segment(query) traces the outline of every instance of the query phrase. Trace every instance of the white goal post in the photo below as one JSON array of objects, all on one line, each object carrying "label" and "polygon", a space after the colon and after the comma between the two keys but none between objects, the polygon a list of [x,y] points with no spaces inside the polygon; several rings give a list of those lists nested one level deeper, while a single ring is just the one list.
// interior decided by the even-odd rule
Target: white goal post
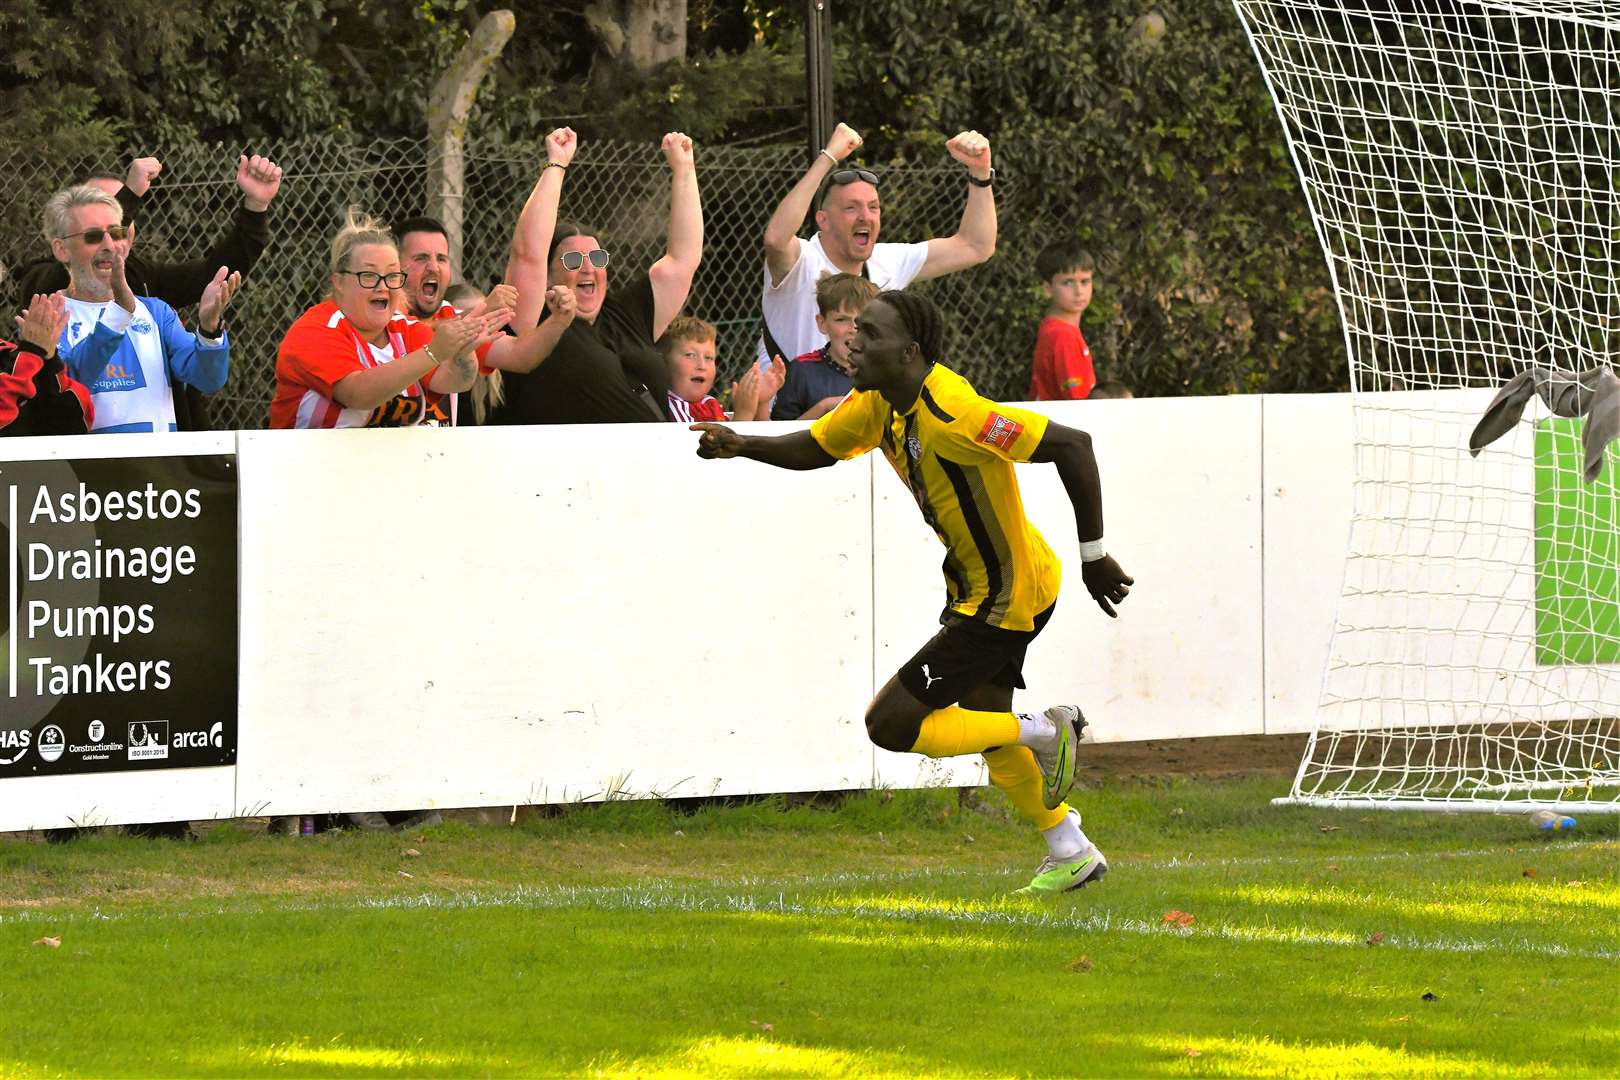
[{"label": "white goal post", "polygon": [[1620,3],[1591,0],[1411,0],[1233,0],[1279,115],[1338,297],[1355,399],[1355,506],[1339,610],[1314,731],[1286,804],[1434,810],[1620,812],[1620,454],[1611,445],[1595,481],[1582,478],[1583,417],[1559,418],[1533,398],[1520,421],[1474,456],[1469,437],[1504,382],[1536,367],[1555,377],[1615,369],[1620,322]]}]

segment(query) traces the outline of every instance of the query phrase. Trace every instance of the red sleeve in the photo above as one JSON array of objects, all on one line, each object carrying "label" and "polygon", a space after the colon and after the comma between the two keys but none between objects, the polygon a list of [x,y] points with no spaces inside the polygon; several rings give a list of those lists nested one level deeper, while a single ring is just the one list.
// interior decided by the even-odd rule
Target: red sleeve
[{"label": "red sleeve", "polygon": [[[43,358],[36,353],[19,349],[15,352],[14,371],[10,374],[0,373],[0,429],[8,426],[16,420],[24,403],[34,395],[34,378],[43,369]],[[14,348],[8,343],[4,343],[5,348]]]},{"label": "red sleeve", "polygon": [[278,354],[277,365],[277,379],[313,390],[325,397],[332,398],[335,384],[361,368],[353,339],[341,328],[328,327],[324,320],[316,321],[305,317],[294,323],[282,341]]},{"label": "red sleeve", "polygon": [[1032,400],[1074,400],[1086,398],[1095,386],[1095,375],[1088,348],[1078,328],[1061,324],[1055,319],[1043,327],[1037,346],[1031,393]]},{"label": "red sleeve", "polygon": [[690,406],[694,420],[714,422],[725,422],[727,418],[724,408],[718,400],[712,396],[707,396],[697,404]]}]

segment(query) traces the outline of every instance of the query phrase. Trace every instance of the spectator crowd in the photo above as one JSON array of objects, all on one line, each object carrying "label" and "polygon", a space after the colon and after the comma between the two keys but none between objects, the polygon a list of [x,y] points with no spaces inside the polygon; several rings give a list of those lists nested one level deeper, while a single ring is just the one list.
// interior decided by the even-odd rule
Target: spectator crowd
[{"label": "spectator crowd", "polygon": [[[717,394],[717,327],[685,308],[704,255],[704,223],[694,142],[677,131],[662,138],[671,201],[664,252],[650,266],[624,265],[601,228],[560,214],[579,138],[567,127],[549,134],[533,188],[514,223],[503,278],[485,290],[459,279],[445,226],[418,214],[385,224],[353,208],[332,236],[328,264],[309,273],[326,281],[325,295],[288,326],[277,350],[270,428],[308,428],[813,420],[835,409],[851,390],[856,320],[876,294],[978,266],[997,251],[995,176],[988,139],[969,130],[946,141],[946,150],[964,169],[965,195],[958,229],[947,237],[908,243],[882,240],[882,178],[852,161],[863,140],[842,123],[776,207],[761,233],[759,345],[740,376]],[[121,174],[99,173],[41,199],[41,255],[0,284],[12,296],[16,342],[0,341],[0,436],[210,430],[209,401],[231,378],[230,308],[275,237],[273,214],[284,171],[267,157],[243,155],[234,174],[241,200],[213,244],[190,260],[163,264],[142,258],[136,244],[143,203],[163,176],[161,161],[139,157]],[[1057,240],[1033,257],[1034,277],[1047,301],[1032,357],[1006,360],[1029,364],[1031,401],[1130,396],[1119,383],[1100,382],[1080,326],[1098,273],[1095,257],[1073,240]],[[815,231],[802,238],[800,225],[813,210]],[[387,825],[378,815],[356,815],[364,826]],[[196,309],[188,324],[177,312]]]}]

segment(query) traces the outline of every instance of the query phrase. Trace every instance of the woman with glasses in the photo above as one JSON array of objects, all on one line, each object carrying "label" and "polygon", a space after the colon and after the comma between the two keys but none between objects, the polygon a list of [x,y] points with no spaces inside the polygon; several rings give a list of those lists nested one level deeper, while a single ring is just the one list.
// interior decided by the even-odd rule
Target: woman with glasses
[{"label": "woman with glasses", "polygon": [[279,348],[270,421],[271,428],[397,427],[448,421],[448,397],[471,387],[479,371],[473,349],[512,316],[510,309],[488,313],[479,308],[460,317],[425,323],[395,312],[393,292],[403,286],[405,278],[393,234],[377,222],[352,211],[331,245],[331,297],[305,312],[288,331]]},{"label": "woman with glasses", "polygon": [[524,282],[541,280],[538,252],[545,250],[544,277],[550,318],[570,318],[549,354],[530,374],[508,378],[508,401],[493,417],[495,423],[596,423],[662,421],[667,419],[668,371],[655,343],[685,304],[702,252],[703,222],[691,139],[676,131],[665,136],[660,146],[671,171],[671,203],[666,252],[645,272],[609,290],[610,253],[595,230],[573,223],[556,223],[548,239],[540,226],[554,223],[565,167],[547,167],[534,196],[545,205],[534,208],[535,230],[519,229],[507,278],[519,287],[518,326],[540,314],[537,291]]}]

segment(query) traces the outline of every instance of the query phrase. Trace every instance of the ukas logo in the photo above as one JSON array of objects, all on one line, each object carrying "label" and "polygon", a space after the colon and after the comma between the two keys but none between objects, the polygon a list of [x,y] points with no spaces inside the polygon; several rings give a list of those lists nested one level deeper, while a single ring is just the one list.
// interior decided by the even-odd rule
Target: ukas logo
[{"label": "ukas logo", "polygon": [[144,721],[129,723],[128,728],[127,759],[133,761],[167,759],[169,755],[168,723],[164,721]]},{"label": "ukas logo", "polygon": [[992,411],[988,416],[976,440],[1004,451],[1009,451],[1024,431],[1024,425],[1012,419]]}]

